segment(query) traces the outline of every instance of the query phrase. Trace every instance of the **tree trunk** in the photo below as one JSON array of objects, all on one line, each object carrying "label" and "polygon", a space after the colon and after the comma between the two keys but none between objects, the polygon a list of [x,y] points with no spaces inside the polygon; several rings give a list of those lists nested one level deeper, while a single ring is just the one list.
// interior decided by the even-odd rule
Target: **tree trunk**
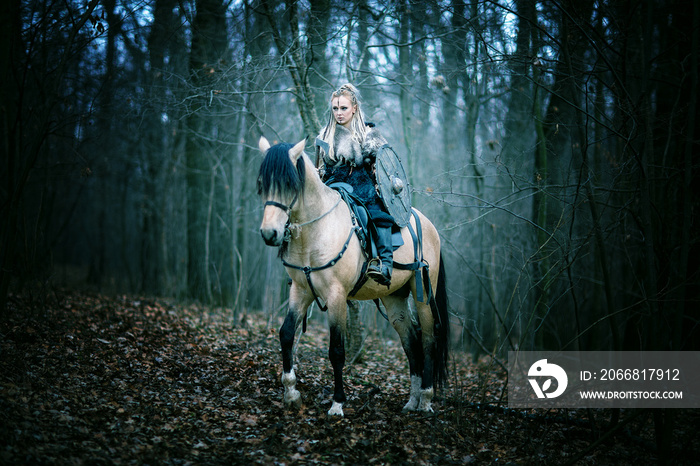
[{"label": "tree trunk", "polygon": [[[510,62],[510,80],[507,111],[505,117],[501,156],[507,165],[518,169],[524,166],[530,168],[532,163],[546,164],[546,139],[544,135],[542,116],[542,92],[537,89],[542,83],[531,74],[532,66],[539,52],[535,37],[533,25],[537,24],[536,0],[516,0],[515,5],[517,16],[516,52]],[[523,348],[535,349],[534,329],[537,325],[531,315],[521,315],[521,343]],[[541,192],[537,191],[533,199],[532,216],[536,224],[540,224],[538,219],[547,211],[541,200],[546,199]],[[539,190],[542,186],[535,174],[535,189]],[[534,145],[534,155],[529,156]],[[539,68],[534,68],[537,74],[539,77]],[[534,316],[539,313],[535,309]]]},{"label": "tree trunk", "polygon": [[403,142],[408,152],[404,160],[407,165],[409,180],[413,178],[415,162],[411,154],[411,149],[413,145],[413,120],[412,103],[410,94],[410,90],[414,85],[411,58],[411,46],[408,45],[409,41],[409,27],[412,21],[410,10],[407,0],[400,0],[398,3],[399,27],[399,48],[398,52],[399,58],[399,96],[401,112],[401,125],[403,138]]},{"label": "tree trunk", "polygon": [[[555,189],[555,186],[574,185],[569,168],[572,158],[583,152],[574,152],[574,148],[586,147],[585,132],[579,127],[581,107],[576,103],[581,101],[581,75],[573,72],[572,64],[581,64],[589,43],[579,24],[588,24],[593,10],[593,1],[585,2],[569,2],[553,11],[558,18],[559,41],[562,45],[554,72],[554,80],[545,117],[543,121],[543,140],[546,144],[546,154],[538,152],[535,158],[535,181],[539,186],[533,208],[533,220],[537,222],[538,228],[536,239],[537,254],[533,258],[533,269],[535,288],[536,318],[541,319],[549,312],[551,287],[559,271],[554,269],[550,258],[554,257],[559,260],[567,252],[556,248],[558,243],[551,241],[556,234],[555,219],[560,218],[564,205],[551,201],[557,197],[562,198],[566,196],[566,188]],[[537,322],[542,332],[535,337],[541,350],[559,345],[558,337]],[[589,189],[590,185],[576,187],[574,194],[579,189]],[[581,182],[588,183],[588,179],[584,176]]]},{"label": "tree trunk", "polygon": [[286,0],[287,12],[289,16],[290,36],[289,41],[284,41],[277,24],[276,19],[269,0],[263,0],[263,9],[271,27],[270,31],[280,56],[286,56],[287,67],[294,85],[297,106],[307,134],[314,135],[319,134],[321,127],[315,105],[314,95],[311,89],[306,63],[303,57],[304,51],[300,42],[299,20],[296,0]]},{"label": "tree trunk", "polygon": [[192,45],[190,57],[190,70],[193,86],[198,95],[187,119],[188,131],[186,145],[187,187],[187,207],[188,293],[192,298],[205,302],[211,302],[211,285],[208,272],[207,239],[209,225],[208,220],[208,207],[210,180],[213,164],[209,157],[214,149],[212,142],[216,137],[217,120],[208,115],[212,112],[210,98],[215,90],[212,86],[220,71],[220,64],[225,58],[227,48],[226,17],[226,7],[223,0],[198,0],[196,14],[192,27]]},{"label": "tree trunk", "polygon": [[326,52],[328,41],[329,25],[331,9],[331,0],[310,0],[310,14],[307,34],[309,47],[309,84],[314,97],[314,107],[324,113],[327,104],[328,96],[328,87],[324,82],[330,74],[328,62],[326,58]]},{"label": "tree trunk", "polygon": [[0,7],[0,77],[3,84],[0,88],[0,145],[0,163],[4,164],[0,172],[0,184],[4,189],[0,191],[0,314],[5,312],[10,279],[14,268],[15,243],[17,239],[18,215],[19,209],[17,193],[20,189],[18,177],[18,167],[20,163],[20,153],[16,122],[20,117],[18,102],[20,87],[13,75],[13,71],[19,68],[23,48],[21,34],[21,0],[7,0]]},{"label": "tree trunk", "polygon": [[[166,260],[167,246],[163,240],[164,232],[168,222],[164,221],[167,212],[165,198],[168,194],[166,175],[171,157],[169,153],[171,137],[168,130],[175,115],[168,115],[168,122],[161,121],[167,110],[163,103],[166,99],[167,91],[167,84],[164,78],[166,71],[166,57],[172,60],[177,42],[170,40],[175,33],[175,16],[172,11],[177,5],[176,0],[157,0],[154,8],[153,21],[148,39],[148,56],[150,64],[150,73],[146,78],[146,84],[149,90],[149,99],[153,108],[148,114],[148,122],[144,125],[146,150],[144,154],[147,171],[144,188],[144,212],[142,242],[142,252],[141,290],[147,293],[160,294],[164,292],[164,283],[167,272]],[[172,71],[173,67],[171,62],[169,66]]]}]

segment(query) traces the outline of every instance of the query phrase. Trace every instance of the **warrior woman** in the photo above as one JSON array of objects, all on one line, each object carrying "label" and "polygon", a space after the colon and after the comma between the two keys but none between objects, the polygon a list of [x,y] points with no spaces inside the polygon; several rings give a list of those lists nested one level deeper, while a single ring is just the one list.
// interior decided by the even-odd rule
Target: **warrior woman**
[{"label": "warrior woman", "polygon": [[352,84],[345,84],[332,93],[330,102],[331,110],[328,123],[322,130],[317,139],[317,152],[322,178],[326,184],[341,182],[347,183],[353,187],[353,194],[363,202],[368,210],[376,230],[375,243],[377,247],[378,257],[372,259],[368,266],[367,275],[381,285],[390,286],[393,264],[392,235],[393,217],[388,213],[376,189],[376,179],[374,167],[377,153],[387,142],[373,125],[365,123],[358,91]]}]

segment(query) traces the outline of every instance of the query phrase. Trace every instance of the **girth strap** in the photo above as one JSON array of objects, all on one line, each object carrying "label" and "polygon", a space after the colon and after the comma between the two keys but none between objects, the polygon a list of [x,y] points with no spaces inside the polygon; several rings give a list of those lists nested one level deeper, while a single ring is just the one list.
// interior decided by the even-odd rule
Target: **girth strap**
[{"label": "girth strap", "polygon": [[[417,232],[413,230],[410,221],[407,226],[412,237],[414,245],[414,254],[415,262],[408,264],[398,263],[394,262],[394,268],[397,269],[415,271],[416,289],[416,297],[419,301],[430,305],[434,321],[441,325],[441,321],[429,276],[429,264],[423,259],[422,242],[422,230],[421,223],[414,209],[412,209],[412,214],[415,219]],[[388,316],[381,308],[379,299],[375,299],[374,302],[381,315],[388,321]],[[424,301],[423,291],[424,287],[427,295]]]},{"label": "girth strap", "polygon": [[[433,296],[429,276],[429,264],[423,259],[422,240],[422,228],[420,220],[414,209],[412,209],[412,214],[415,220],[417,230],[415,232],[409,221],[407,226],[412,237],[414,248],[414,262],[409,264],[400,263],[394,262],[394,269],[415,271],[416,287],[416,296],[419,302],[429,303]],[[424,296],[424,286],[427,291],[427,296]]]}]

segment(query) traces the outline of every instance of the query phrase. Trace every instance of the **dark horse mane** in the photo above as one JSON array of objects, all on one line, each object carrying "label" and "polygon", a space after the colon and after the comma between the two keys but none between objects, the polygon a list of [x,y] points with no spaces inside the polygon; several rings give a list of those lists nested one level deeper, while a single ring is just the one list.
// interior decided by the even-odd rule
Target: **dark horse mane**
[{"label": "dark horse mane", "polygon": [[294,196],[302,196],[304,191],[305,171],[305,163],[303,162],[294,164],[290,158],[289,152],[293,145],[288,143],[279,143],[269,148],[263,160],[257,181],[258,194],[267,197],[273,194],[283,198],[289,198],[290,202]]},{"label": "dark horse mane", "polygon": [[[293,145],[288,143],[279,143],[269,148],[265,156],[261,165],[257,182],[258,194],[267,197],[274,194],[282,198],[287,198],[291,201],[296,196],[303,196],[305,181],[305,171],[306,169],[304,161],[299,158],[295,166],[290,157],[289,152]],[[280,247],[278,253],[278,257],[283,257],[287,250],[288,244],[285,240]]]}]

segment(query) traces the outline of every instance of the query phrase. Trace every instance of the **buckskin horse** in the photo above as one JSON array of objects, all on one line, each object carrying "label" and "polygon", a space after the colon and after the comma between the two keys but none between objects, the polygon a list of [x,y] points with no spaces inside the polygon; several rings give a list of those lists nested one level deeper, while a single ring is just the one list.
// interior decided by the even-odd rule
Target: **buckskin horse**
[{"label": "buckskin horse", "polygon": [[[394,251],[395,266],[390,287],[383,286],[371,280],[361,282],[366,256],[362,248],[356,219],[338,191],[323,184],[315,166],[304,152],[305,140],[296,144],[280,143],[271,147],[264,135],[259,142],[259,147],[264,156],[257,182],[258,192],[265,205],[260,231],[266,245],[280,247],[280,256],[291,281],[288,312],[279,332],[283,361],[282,383],[284,387],[284,404],[288,407],[301,406],[301,395],[297,389],[294,363],[295,339],[305,327],[308,307],[315,300],[323,310],[327,309],[330,334],[329,357],[333,370],[335,386],[329,415],[343,416],[343,404],[346,400],[343,384],[343,370],[345,362],[344,342],[347,322],[347,300],[381,300],[386,310],[386,316],[398,334],[409,363],[411,385],[409,400],[402,410],[431,412],[435,386],[442,386],[447,377],[449,323],[444,267],[441,256],[439,235],[433,224],[421,213],[413,208],[410,225],[402,228],[403,245]],[[410,293],[413,297],[416,311],[414,315],[409,308],[407,299]]]}]

